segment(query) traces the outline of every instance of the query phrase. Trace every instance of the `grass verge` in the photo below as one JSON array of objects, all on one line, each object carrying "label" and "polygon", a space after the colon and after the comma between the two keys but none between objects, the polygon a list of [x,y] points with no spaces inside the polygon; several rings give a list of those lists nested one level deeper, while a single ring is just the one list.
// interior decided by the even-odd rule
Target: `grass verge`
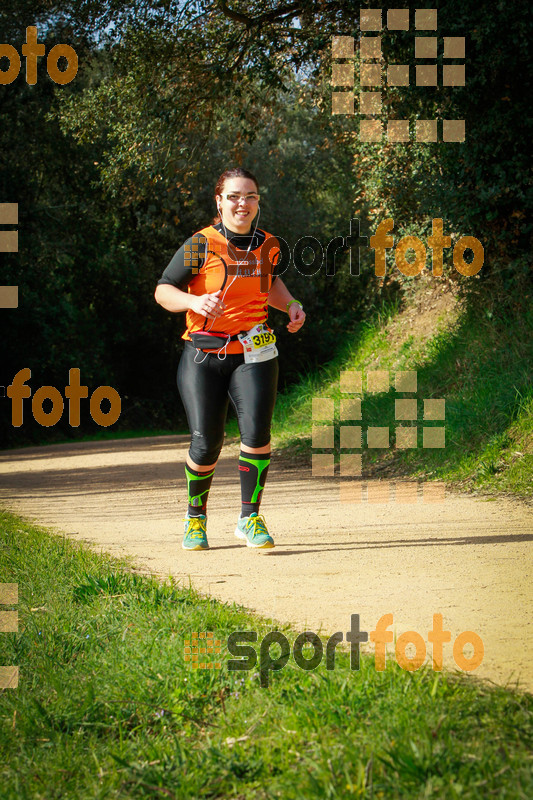
[{"label": "grass verge", "polygon": [[[372,657],[363,656],[360,670],[350,670],[348,653],[337,653],[334,671],[326,671],[324,661],[313,672],[299,669],[291,656],[283,669],[270,675],[269,688],[259,686],[259,671],[229,672],[225,661],[221,670],[192,670],[184,660],[183,642],[194,631],[213,631],[224,645],[231,631],[255,630],[259,641],[274,625],[232,606],[198,596],[189,588],[133,573],[125,561],[99,555],[4,512],[0,518],[0,582],[18,583],[19,632],[0,636],[0,663],[20,666],[19,688],[0,691],[1,800],[128,798],[321,798],[478,798],[482,796],[514,799],[532,797],[531,747],[533,736],[531,696],[446,672],[404,672],[389,657],[386,671],[375,671]],[[284,633],[291,642],[295,635],[285,626]]]},{"label": "grass verge", "polygon": [[[363,477],[405,475],[421,479],[444,480],[461,488],[486,493],[507,493],[526,498],[533,498],[533,307],[527,304],[518,315],[509,305],[503,310],[487,301],[484,307],[465,307],[452,326],[444,319],[429,339],[423,341],[412,335],[397,306],[382,309],[373,320],[362,325],[359,334],[327,365],[278,398],[274,420],[274,445],[284,454],[311,461],[312,397],[326,397],[335,400],[335,428],[336,462],[339,458],[339,401],[351,396],[340,392],[339,377],[343,370],[359,370],[363,375],[370,370],[389,370],[391,389],[387,392],[353,395],[362,397],[362,419],[341,424],[362,426],[363,432]],[[417,370],[417,394],[394,391],[392,380],[397,371]],[[368,426],[389,427],[389,448],[370,449],[366,447],[366,430]],[[395,399],[418,398],[416,420],[396,421]],[[445,421],[429,421],[424,419],[424,399],[445,398]],[[397,426],[417,428],[417,448],[399,450],[395,448]],[[445,448],[424,448],[423,428],[445,426]],[[403,326],[403,335],[393,338],[390,333],[393,324]]]}]

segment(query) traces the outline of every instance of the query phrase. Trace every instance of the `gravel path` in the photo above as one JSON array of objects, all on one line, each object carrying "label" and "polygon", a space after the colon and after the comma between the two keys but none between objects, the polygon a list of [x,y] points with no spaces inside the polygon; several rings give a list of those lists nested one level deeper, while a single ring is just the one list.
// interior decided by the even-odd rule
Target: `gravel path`
[{"label": "gravel path", "polygon": [[395,635],[411,630],[421,634],[431,655],[428,637],[434,613],[441,613],[453,640],[444,646],[444,664],[454,669],[452,643],[463,630],[474,631],[483,639],[485,653],[483,663],[472,675],[533,690],[532,625],[532,565],[533,511],[523,504],[505,499],[491,501],[448,493],[444,502],[407,504],[384,502],[341,503],[338,480],[312,478],[310,469],[296,472],[273,459],[262,509],[277,547],[264,552],[248,549],[232,535],[240,506],[236,443],[224,447],[209,500],[209,552],[184,552],[181,547],[186,491],[183,465],[188,445],[188,437],[170,436],[100,442],[89,442],[5,451],[0,454],[0,500],[5,508],[114,555],[133,555],[137,568],[164,576],[172,575],[221,600],[234,601],[266,617],[294,624],[299,631],[310,630],[327,634],[350,629],[350,614],[359,613],[362,629],[371,632],[382,615],[392,612]]}]

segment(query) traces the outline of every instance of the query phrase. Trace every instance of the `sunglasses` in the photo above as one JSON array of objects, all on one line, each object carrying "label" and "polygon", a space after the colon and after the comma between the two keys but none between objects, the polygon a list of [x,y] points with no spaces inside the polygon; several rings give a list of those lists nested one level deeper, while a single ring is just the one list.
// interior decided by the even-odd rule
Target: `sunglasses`
[{"label": "sunglasses", "polygon": [[248,202],[255,203],[259,202],[260,198],[260,195],[256,193],[251,193],[246,195],[242,195],[235,193],[222,194],[230,203],[236,204],[242,199]]}]

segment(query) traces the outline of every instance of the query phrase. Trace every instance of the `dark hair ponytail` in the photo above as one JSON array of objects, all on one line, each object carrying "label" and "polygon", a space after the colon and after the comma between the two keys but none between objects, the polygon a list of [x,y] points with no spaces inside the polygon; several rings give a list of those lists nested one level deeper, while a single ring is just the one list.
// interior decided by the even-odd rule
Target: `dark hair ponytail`
[{"label": "dark hair ponytail", "polygon": [[[259,195],[259,185],[255,176],[249,171],[240,167],[225,170],[219,177],[215,186],[215,204],[216,202],[216,195],[222,195],[224,187],[225,181],[232,178],[246,178],[251,180],[255,183],[257,192]],[[221,218],[218,213],[211,224],[214,225],[220,222]]]}]

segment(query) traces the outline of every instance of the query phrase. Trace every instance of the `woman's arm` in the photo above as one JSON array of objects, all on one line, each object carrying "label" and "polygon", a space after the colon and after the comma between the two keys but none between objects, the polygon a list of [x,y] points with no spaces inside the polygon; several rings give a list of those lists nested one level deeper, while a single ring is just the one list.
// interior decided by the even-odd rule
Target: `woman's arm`
[{"label": "woman's arm", "polygon": [[219,297],[221,290],[209,294],[195,295],[191,293],[185,292],[170,284],[160,284],[156,287],[155,294],[155,298],[156,302],[168,311],[177,313],[190,310],[195,312],[210,319],[214,319],[222,315],[226,307]]},{"label": "woman's arm", "polygon": [[[222,315],[226,306],[219,299],[220,291],[209,294],[198,295],[179,289],[178,285],[187,286],[204,263],[207,246],[207,239],[201,234],[196,234],[191,237],[179,248],[166,268],[155,290],[155,299],[157,303],[170,312],[178,313],[191,310],[200,315],[213,319]],[[191,253],[195,253],[194,260]]]},{"label": "woman's arm", "polygon": [[268,304],[274,308],[285,312],[289,314],[290,321],[287,327],[290,333],[295,333],[301,328],[305,321],[306,315],[298,301],[292,302],[287,312],[287,304],[295,300],[279,276],[277,277],[271,287],[268,298]]}]

